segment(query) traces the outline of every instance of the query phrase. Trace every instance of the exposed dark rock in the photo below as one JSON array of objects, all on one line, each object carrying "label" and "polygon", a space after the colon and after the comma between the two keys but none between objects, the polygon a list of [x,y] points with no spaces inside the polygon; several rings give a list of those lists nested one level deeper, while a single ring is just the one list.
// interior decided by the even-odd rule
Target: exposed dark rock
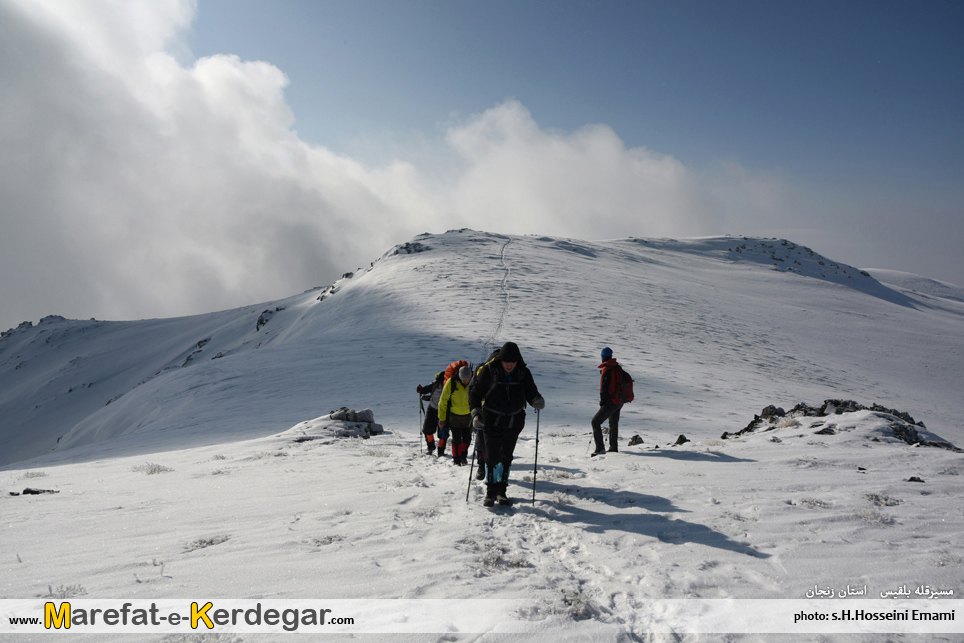
[{"label": "exposed dark rock", "polygon": [[868,408],[852,400],[826,400],[820,410],[820,416],[837,415],[844,413],[866,410]]},{"label": "exposed dark rock", "polygon": [[418,242],[408,242],[404,244],[396,246],[392,255],[405,254],[413,254],[423,252],[431,249],[430,247]]},{"label": "exposed dark rock", "polygon": [[813,407],[805,403],[799,403],[788,413],[792,417],[821,417],[821,409]]},{"label": "exposed dark rock", "polygon": [[771,420],[774,418],[780,418],[785,417],[786,414],[783,408],[777,407],[773,405],[768,405],[770,406],[765,407],[759,416],[762,419]]},{"label": "exposed dark rock", "polygon": [[266,310],[261,313],[258,319],[256,325],[256,331],[259,331],[263,326],[267,324],[268,320],[270,319],[271,311]]},{"label": "exposed dark rock", "polygon": [[334,284],[325,287],[317,298],[316,297],[317,301],[321,302],[338,292],[339,288]]},{"label": "exposed dark rock", "polygon": [[[869,407],[852,400],[828,399],[818,408],[800,402],[787,413],[782,408],[771,405],[766,407],[743,429],[733,434],[725,432],[720,439],[736,437],[762,429],[769,431],[777,428],[780,418],[815,417],[825,417],[861,411],[870,411],[893,418],[890,428],[899,439],[909,444],[923,446],[942,448],[961,453],[964,451],[945,441],[927,440],[921,437],[918,428],[926,428],[923,422],[917,421],[908,413],[874,404]],[[836,425],[831,423],[824,426],[824,422],[814,422],[809,428],[823,428],[815,433],[821,435],[836,435]],[[880,441],[875,436],[874,441]]]},{"label": "exposed dark rock", "polygon": [[737,437],[745,434],[753,432],[757,429],[767,424],[768,423],[759,416],[760,415],[755,415],[753,420],[744,428],[732,435]]},{"label": "exposed dark rock", "polygon": [[340,409],[330,412],[329,417],[342,423],[336,434],[342,437],[360,437],[366,439],[372,435],[384,434],[384,426],[375,422],[374,413],[370,408],[358,411],[343,406]]},{"label": "exposed dark rock", "polygon": [[915,427],[921,425],[913,425],[899,421],[891,424],[889,428],[894,431],[896,436],[908,444],[948,449],[960,453],[964,453],[963,450],[946,441],[940,441],[924,440]]},{"label": "exposed dark rock", "polygon": [[889,409],[876,404],[873,404],[870,410],[895,416],[905,422],[922,428],[926,428],[923,422],[916,422],[909,414],[893,409]]},{"label": "exposed dark rock", "polygon": [[355,422],[374,423],[374,412],[370,409],[366,409],[359,411],[354,410],[347,407],[341,407],[340,409],[330,412],[329,416],[331,419],[350,422]]}]

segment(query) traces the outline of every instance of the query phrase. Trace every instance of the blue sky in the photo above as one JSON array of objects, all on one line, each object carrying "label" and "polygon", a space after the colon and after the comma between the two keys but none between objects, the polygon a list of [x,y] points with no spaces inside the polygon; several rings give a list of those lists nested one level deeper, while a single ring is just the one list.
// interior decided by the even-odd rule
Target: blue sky
[{"label": "blue sky", "polygon": [[52,314],[81,318],[124,319],[192,314],[266,301],[328,283],[420,233],[466,227],[494,232],[582,238],[685,237],[727,234],[786,238],[858,268],[900,270],[964,285],[964,2],[654,2],[173,0],[0,0],[0,192],[6,197],[0,213],[0,270],[11,277],[0,286],[0,327]]},{"label": "blue sky", "polygon": [[609,124],[629,147],[644,146],[699,166],[734,157],[750,168],[786,171],[807,180],[833,180],[846,171],[848,182],[943,181],[961,177],[964,142],[964,4],[949,2],[572,2],[311,1],[201,0],[189,41],[195,56],[227,52],[277,65],[291,80],[285,92],[302,139],[338,149],[351,149],[353,139],[384,131],[436,133],[452,115],[478,113],[510,97],[521,101],[544,128],[573,130],[590,123]]}]

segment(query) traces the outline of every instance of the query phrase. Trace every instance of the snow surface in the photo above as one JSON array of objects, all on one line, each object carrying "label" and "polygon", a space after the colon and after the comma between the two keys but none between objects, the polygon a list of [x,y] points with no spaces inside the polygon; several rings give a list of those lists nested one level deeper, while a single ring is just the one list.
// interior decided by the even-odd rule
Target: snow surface
[{"label": "snow surface", "polygon": [[[512,617],[538,623],[544,640],[640,640],[654,629],[646,601],[667,598],[802,599],[816,587],[866,586],[873,596],[901,586],[964,590],[962,453],[903,442],[893,434],[894,416],[866,410],[825,418],[787,418],[776,426],[729,439],[766,407],[847,399],[904,411],[925,424],[921,438],[964,446],[964,300],[958,287],[910,275],[859,271],[787,241],[731,237],[682,240],[628,239],[600,242],[462,231],[417,237],[334,284],[275,302],[193,317],[135,322],[74,321],[53,317],[6,332],[0,342],[0,574],[0,599],[59,598],[521,599],[528,607]],[[479,362],[504,341],[517,341],[548,405],[541,415],[536,500],[532,503],[536,416],[530,412],[509,482],[515,508],[490,511],[480,505],[483,487],[449,459],[422,456],[416,388],[456,358]],[[623,409],[619,452],[590,459],[589,421],[597,406],[599,349],[607,344],[635,379],[636,401]],[[340,407],[371,409],[385,433],[362,439],[327,416]],[[11,496],[27,487],[59,491],[55,494]],[[397,640],[463,640],[449,634]],[[679,635],[687,640],[719,640],[715,635]],[[833,640],[881,640],[842,633]],[[521,640],[493,632],[480,640]],[[962,640],[953,633],[926,640]],[[691,441],[672,447],[681,433]]]}]

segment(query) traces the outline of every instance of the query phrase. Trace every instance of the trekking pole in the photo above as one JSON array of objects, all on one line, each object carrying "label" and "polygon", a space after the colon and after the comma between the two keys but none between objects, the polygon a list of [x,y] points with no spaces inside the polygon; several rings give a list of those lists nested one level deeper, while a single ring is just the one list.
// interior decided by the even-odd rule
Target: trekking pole
[{"label": "trekking pole", "polygon": [[478,443],[478,434],[479,432],[477,428],[475,431],[475,439],[473,449],[471,464],[469,468],[469,478],[466,495],[466,503],[468,503],[474,469],[474,465]]},{"label": "trekking pole", "polygon": [[[424,402],[421,393],[419,393],[420,421],[416,432],[416,436],[422,434],[422,428],[424,423],[423,419],[424,407]],[[420,444],[420,455],[422,452],[421,439],[417,438]]]},{"label": "trekking pole", "polygon": [[538,460],[539,434],[539,428],[540,410],[536,409],[537,422],[536,439],[535,453],[533,477],[533,484],[532,503],[534,504],[535,501],[536,489],[537,464]]}]

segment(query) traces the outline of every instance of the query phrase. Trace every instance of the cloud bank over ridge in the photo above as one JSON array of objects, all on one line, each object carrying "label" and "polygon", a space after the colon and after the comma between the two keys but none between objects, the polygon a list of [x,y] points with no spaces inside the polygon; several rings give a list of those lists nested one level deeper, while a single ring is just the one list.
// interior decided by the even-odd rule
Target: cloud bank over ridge
[{"label": "cloud bank over ridge", "polygon": [[192,60],[182,39],[196,11],[195,3],[179,0],[113,1],[70,3],[36,0],[0,0],[0,150],[0,189],[6,198],[0,214],[5,327],[46,314],[117,319],[190,314],[269,300],[327,283],[343,272],[366,264],[392,245],[421,232],[466,227],[516,234],[535,233],[600,239],[629,236],[690,236],[725,233],[730,216],[792,209],[793,193],[778,177],[755,175],[733,162],[710,174],[692,170],[676,159],[644,148],[628,148],[610,127],[592,124],[570,133],[542,129],[523,104],[511,99],[454,123],[435,145],[444,171],[432,171],[403,158],[375,166],[300,140],[284,92],[288,79],[278,67],[225,54]]}]

